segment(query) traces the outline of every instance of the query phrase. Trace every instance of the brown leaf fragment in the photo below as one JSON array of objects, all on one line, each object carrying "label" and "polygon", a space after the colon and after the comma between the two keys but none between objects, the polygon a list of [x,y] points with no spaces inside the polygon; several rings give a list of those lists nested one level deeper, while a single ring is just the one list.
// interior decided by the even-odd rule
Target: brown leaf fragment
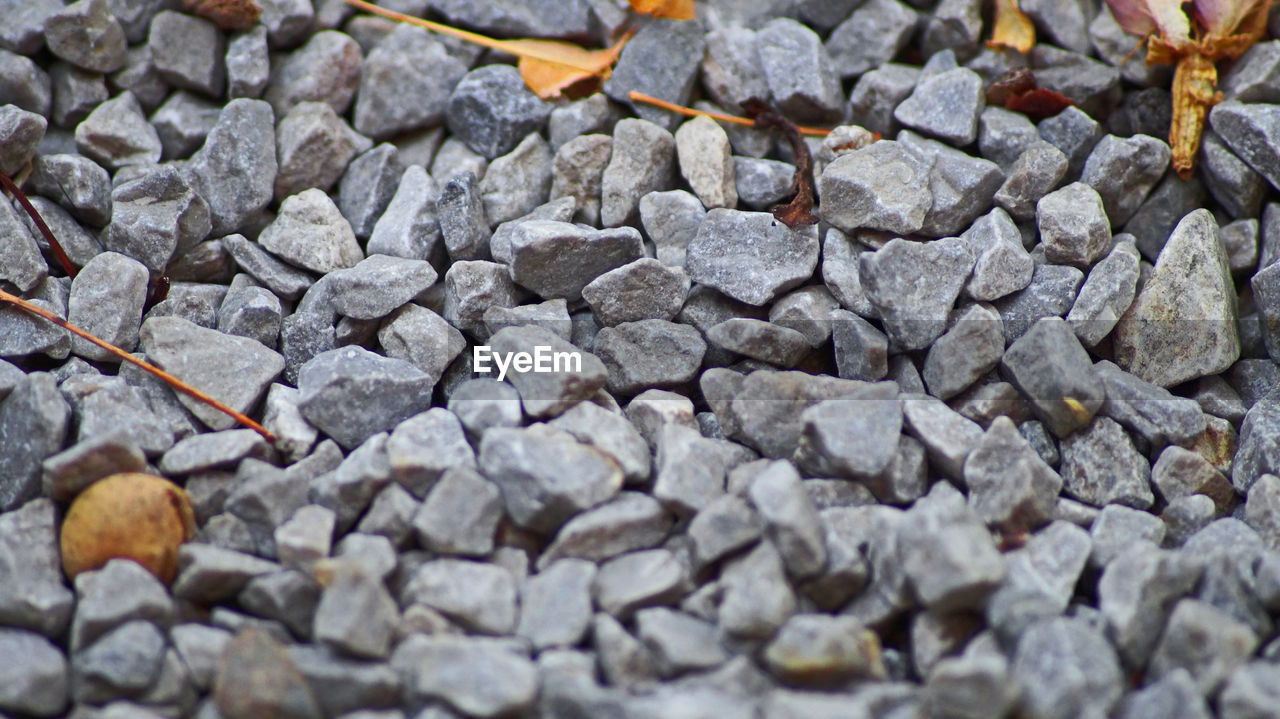
[{"label": "brown leaf fragment", "polygon": [[773,111],[771,107],[761,99],[753,97],[741,104],[748,117],[754,118],[755,127],[782,135],[788,142],[793,152],[796,168],[792,185],[793,197],[789,203],[772,208],[773,216],[791,228],[804,224],[816,224],[819,220],[813,213],[814,197],[812,157],[799,129],[788,119]]},{"label": "brown leaf fragment", "polygon": [[638,13],[651,15],[658,18],[666,18],[678,20],[691,20],[696,18],[696,10],[693,0],[630,0],[631,7]]},{"label": "brown leaf fragment", "polygon": [[[610,76],[613,65],[631,34],[627,34],[611,47],[599,50],[589,50],[568,42],[538,39],[527,39],[504,41],[506,48],[511,52],[520,56],[518,67],[522,78],[530,89],[542,99],[554,99],[574,89],[581,89],[586,85],[597,85]],[[548,61],[547,57],[557,58],[560,62]],[[536,57],[528,53],[537,53]]]},{"label": "brown leaf fragment", "polygon": [[1056,115],[1068,106],[1075,104],[1071,99],[1055,91],[1039,87],[1031,70],[1025,68],[1006,72],[987,89],[986,96],[987,104],[1002,106],[1011,111],[1022,113],[1035,120],[1039,120]]},{"label": "brown leaf fragment", "polygon": [[220,30],[248,30],[260,19],[262,9],[255,0],[183,0],[183,7],[186,12],[211,20]]},{"label": "brown leaf fragment", "polygon": [[1020,10],[1018,0],[995,0],[995,6],[992,38],[985,44],[992,49],[1011,48],[1024,55],[1030,52],[1035,43],[1035,29],[1032,20]]},{"label": "brown leaf fragment", "polygon": [[193,537],[196,529],[195,515],[186,492],[165,478],[141,473],[122,473],[109,476],[92,484],[77,496],[69,508],[61,529],[61,548],[63,568],[69,579],[84,571],[100,568],[113,558],[125,558],[133,560],[167,583],[171,583],[177,574],[179,545]]}]

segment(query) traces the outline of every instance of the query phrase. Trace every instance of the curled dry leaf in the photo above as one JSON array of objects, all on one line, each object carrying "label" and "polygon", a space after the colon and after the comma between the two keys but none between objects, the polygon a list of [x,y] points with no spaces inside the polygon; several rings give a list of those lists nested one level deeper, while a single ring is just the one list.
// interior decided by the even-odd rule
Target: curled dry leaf
[{"label": "curled dry leaf", "polygon": [[[1270,4],[1269,0],[1195,0],[1193,4],[1182,0],[1105,0],[1118,24],[1129,33],[1144,36],[1148,45],[1147,64],[1174,64],[1173,113],[1169,138],[1175,171],[1184,179],[1188,179],[1193,169],[1208,111],[1223,98],[1217,90],[1217,59],[1238,57],[1261,38],[1265,31]],[[1193,13],[1189,16],[1183,6],[1193,5]]]},{"label": "curled dry leaf", "polygon": [[986,101],[988,105],[998,105],[1015,112],[1020,112],[1035,120],[1043,119],[1057,114],[1067,107],[1075,104],[1071,99],[1055,91],[1039,87],[1032,71],[1024,68],[1007,72],[1000,76],[986,91]]},{"label": "curled dry leaf", "polygon": [[183,7],[186,12],[209,19],[222,30],[248,30],[260,19],[262,9],[255,0],[183,0]]},{"label": "curled dry leaf", "polygon": [[1035,43],[1035,29],[1032,20],[1020,10],[1019,0],[995,0],[995,6],[992,38],[986,45],[992,49],[1011,48],[1023,54],[1029,53]]},{"label": "curled dry leaf", "polygon": [[122,473],[107,477],[93,484],[76,497],[69,508],[61,529],[62,565],[70,580],[81,572],[100,568],[111,558],[127,558],[137,562],[166,583],[172,582],[177,572],[179,546],[193,537],[196,529],[195,517],[189,498],[183,489],[164,478],[143,473]]},{"label": "curled dry leaf", "polygon": [[637,12],[660,18],[666,18],[680,20],[691,20],[696,18],[696,11],[693,0],[630,0],[631,7]]},{"label": "curled dry leaf", "polygon": [[[599,50],[589,50],[568,42],[538,39],[513,40],[503,42],[509,52],[519,55],[518,69],[528,88],[543,99],[553,99],[573,88],[579,88],[585,83],[590,85],[592,90],[609,77],[613,66],[630,36],[629,32],[610,48]],[[548,61],[546,57],[562,58],[561,62]]]}]

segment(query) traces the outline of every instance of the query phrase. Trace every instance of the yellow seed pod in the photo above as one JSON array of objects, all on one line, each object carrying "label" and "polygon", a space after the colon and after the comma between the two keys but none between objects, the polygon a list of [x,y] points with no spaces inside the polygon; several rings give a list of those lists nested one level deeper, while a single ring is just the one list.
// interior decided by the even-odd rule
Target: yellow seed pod
[{"label": "yellow seed pod", "polygon": [[127,558],[137,562],[166,583],[171,583],[177,574],[178,546],[194,537],[196,526],[194,512],[185,491],[167,479],[143,473],[122,473],[107,477],[93,484],[76,497],[66,514],[61,531],[62,564],[67,577],[72,580],[81,572],[97,569],[113,558]]}]

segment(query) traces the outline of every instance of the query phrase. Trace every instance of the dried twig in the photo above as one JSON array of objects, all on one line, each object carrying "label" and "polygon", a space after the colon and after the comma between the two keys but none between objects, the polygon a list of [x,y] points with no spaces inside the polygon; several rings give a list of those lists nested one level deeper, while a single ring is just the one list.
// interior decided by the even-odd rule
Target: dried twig
[{"label": "dried twig", "polygon": [[[706,116],[718,121],[750,127],[758,127],[756,121],[750,118],[742,117],[716,112],[700,110],[679,105],[642,93],[633,90],[629,92],[629,98],[633,101],[641,102],[689,117]],[[796,126],[799,133],[803,135],[825,137],[830,133],[830,129]]]},{"label": "dried twig", "polygon": [[131,363],[162,380],[174,388],[230,416],[238,422],[262,435],[269,442],[274,443],[274,436],[261,425],[243,414],[223,404],[200,390],[193,387],[174,376],[93,335],[85,330],[62,319],[55,314],[10,293],[0,289],[0,302],[7,302],[25,311],[48,321],[104,349],[120,359]]},{"label": "dried twig", "polygon": [[753,97],[743,103],[743,108],[754,121],[754,127],[780,134],[787,140],[793,151],[796,168],[792,186],[794,196],[788,204],[775,207],[771,210],[775,218],[792,228],[802,224],[817,224],[818,218],[813,215],[814,198],[812,157],[798,127],[781,115],[777,113],[764,101]]},{"label": "dried twig", "polygon": [[41,234],[49,245],[59,264],[69,276],[74,278],[78,271],[43,219],[30,202],[26,195],[8,175],[0,171],[0,183],[6,191],[13,195],[31,218]]}]

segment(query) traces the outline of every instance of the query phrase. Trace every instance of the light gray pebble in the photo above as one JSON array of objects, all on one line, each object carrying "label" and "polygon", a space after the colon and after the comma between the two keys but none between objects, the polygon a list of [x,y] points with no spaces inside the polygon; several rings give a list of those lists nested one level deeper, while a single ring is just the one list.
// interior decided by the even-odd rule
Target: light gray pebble
[{"label": "light gray pebble", "polygon": [[1064,320],[1052,317],[1037,321],[1029,330],[1008,347],[1001,360],[1001,365],[1013,384],[1028,398],[1037,416],[1055,436],[1064,437],[1085,425],[1101,407],[1105,396],[1088,355]]},{"label": "light gray pebble", "polygon": [[492,160],[479,185],[486,216],[490,224],[496,224],[522,217],[547,201],[551,189],[553,157],[548,145],[537,132],[528,134],[512,151]]},{"label": "light gray pebble", "polygon": [[721,572],[719,583],[723,593],[717,619],[720,626],[727,634],[737,637],[762,639],[772,635],[797,609],[797,599],[786,580],[780,555],[770,542],[764,541],[757,544],[751,551],[728,562]]},{"label": "light gray pebble", "polygon": [[357,238],[363,242],[368,240],[377,222],[393,198],[405,168],[395,145],[384,142],[359,155],[350,163],[339,185],[338,206],[342,214],[349,222]]},{"label": "light gray pebble", "polygon": [[934,202],[928,181],[931,165],[923,161],[904,144],[891,141],[882,141],[839,157],[825,168],[818,182],[818,193],[822,200],[819,210],[822,218],[844,232],[852,232],[862,227],[903,234],[920,231]]},{"label": "light gray pebble", "polygon": [[673,136],[661,126],[643,119],[625,119],[618,122],[614,129],[611,157],[601,178],[601,223],[608,228],[620,225],[636,219],[641,198],[651,192],[667,190],[672,187],[675,169],[675,141]]},{"label": "light gray pebble", "polygon": [[983,97],[983,83],[981,77],[968,68],[957,68],[921,80],[912,94],[894,111],[894,117],[903,124],[958,146],[968,145],[976,139],[978,134],[978,120],[984,106]]},{"label": "light gray pebble", "polygon": [[993,197],[995,203],[1006,210],[1019,221],[1026,221],[1035,217],[1038,202],[1056,188],[1068,172],[1069,164],[1067,156],[1058,148],[1049,142],[1038,140],[1029,145],[1012,163],[1002,184]]},{"label": "light gray pebble", "polygon": [[498,487],[470,468],[464,466],[447,469],[435,484],[413,516],[413,527],[421,545],[438,553],[482,557],[493,551],[495,534],[502,515],[502,497]]},{"label": "light gray pebble", "polygon": [[1179,601],[1171,613],[1164,633],[1151,658],[1150,670],[1154,678],[1162,678],[1181,668],[1190,672],[1193,682],[1203,695],[1212,695],[1236,668],[1247,661],[1260,639],[1249,627],[1213,605],[1199,600],[1187,598]]},{"label": "light gray pebble", "polygon": [[228,42],[226,55],[224,59],[228,83],[227,94],[229,98],[259,98],[269,81],[270,69],[266,28],[260,25],[234,36]]},{"label": "light gray pebble", "polygon": [[[495,365],[499,357],[506,357],[512,363],[506,376],[519,392],[526,414],[537,417],[549,417],[558,415],[579,402],[592,396],[609,381],[607,365],[597,355],[581,351],[549,330],[533,325],[501,328],[489,341]],[[525,353],[527,363],[523,367],[514,363],[519,353]],[[488,369],[496,368],[491,364]]]},{"label": "light gray pebble", "polygon": [[816,228],[788,228],[766,213],[751,213],[725,209],[709,211],[688,248],[686,268],[692,281],[714,288],[733,298],[760,307],[810,277],[817,263],[819,246]]},{"label": "light gray pebble", "polygon": [[137,694],[148,688],[156,678],[164,658],[165,636],[149,621],[135,619],[124,623],[106,633],[90,646],[74,654],[71,661],[72,698],[81,702],[103,702],[122,694]]},{"label": "light gray pebble", "polygon": [[695,237],[701,224],[707,213],[699,200],[689,192],[680,189],[663,192],[650,192],[641,198],[639,204],[639,216],[644,230],[655,245],[657,259],[667,265],[685,267],[688,247]]},{"label": "light gray pebble", "polygon": [[228,234],[244,226],[271,202],[277,166],[273,112],[271,106],[258,100],[236,99],[226,105],[202,147],[192,157],[187,167],[193,187],[209,206],[213,233],[217,236]]},{"label": "light gray pebble", "polygon": [[1034,262],[1022,245],[1019,231],[1007,213],[1000,209],[994,209],[975,221],[960,237],[969,244],[976,258],[972,273],[965,286],[965,295],[979,301],[992,301],[1023,289],[1031,282],[1034,271]]},{"label": "light gray pebble", "polygon": [[629,91],[637,91],[670,102],[687,105],[698,75],[699,65],[704,55],[706,45],[702,29],[693,24],[669,19],[660,19],[652,22],[641,28],[627,44],[603,90],[612,100],[631,106],[639,118],[670,130],[675,127],[678,116],[643,103],[630,101]]},{"label": "light gray pebble", "polygon": [[1066,319],[1084,345],[1092,347],[1108,335],[1132,302],[1138,278],[1140,254],[1131,242],[1122,241],[1116,243],[1111,252],[1091,269]]},{"label": "light gray pebble", "polygon": [[629,484],[643,483],[649,477],[651,457],[648,444],[624,414],[608,410],[592,402],[586,401],[577,404],[549,423],[553,427],[569,432],[582,442],[593,445],[613,457],[623,470],[625,482]]},{"label": "light gray pebble", "polygon": [[658,604],[672,603],[685,593],[687,578],[683,566],[672,553],[664,549],[651,549],[627,553],[605,561],[595,576],[592,589],[596,604],[603,610],[621,619],[628,617],[637,609]]},{"label": "light gray pebble", "polygon": [[1099,123],[1086,112],[1077,107],[1071,106],[1053,117],[1042,121],[1037,127],[1041,138],[1058,148],[1068,158],[1067,178],[1078,178],[1089,155],[1104,133]]},{"label": "light gray pebble", "polygon": [[1080,500],[1099,506],[1113,501],[1142,509],[1149,507],[1154,499],[1150,487],[1150,464],[1136,450],[1122,428],[1108,417],[1097,417],[1082,431],[1064,438],[1060,446],[1062,457],[1061,470],[1064,482],[1064,490]]},{"label": "light gray pebble", "polygon": [[697,330],[684,324],[655,319],[624,323],[603,329],[597,334],[593,347],[594,352],[607,370],[607,387],[611,392],[622,395],[633,395],[651,387],[664,388],[676,386],[691,381],[696,377],[707,347]]},{"label": "light gray pebble", "polygon": [[1047,719],[1062,719],[1094,713],[1105,714],[1119,699],[1123,691],[1121,670],[1114,651],[1103,636],[1080,618],[1055,617],[1034,622],[1019,639],[1010,671],[1034,713]]},{"label": "light gray pebble", "polygon": [[315,613],[315,638],[319,642],[356,656],[378,659],[387,659],[392,647],[392,639],[399,617],[396,604],[378,576],[361,565],[349,560],[338,560],[334,563],[332,580],[324,589]]},{"label": "light gray pebble", "polygon": [[437,256],[441,247],[441,232],[436,213],[439,191],[433,178],[420,166],[411,164],[405,169],[392,200],[374,226],[367,245],[369,255],[382,254],[416,260],[430,260]]},{"label": "light gray pebble", "polygon": [[13,673],[0,691],[0,707],[8,711],[27,713],[36,716],[54,716],[62,712],[67,703],[69,695],[69,676],[67,660],[58,647],[38,634],[20,629],[7,627],[0,630],[0,645],[7,656],[23,659],[11,669]]},{"label": "light gray pebble", "polygon": [[721,665],[731,656],[721,644],[714,624],[678,611],[663,607],[654,607],[637,611],[635,618],[637,635],[653,655],[659,675],[666,677],[673,677],[687,672],[705,670]]},{"label": "light gray pebble", "polygon": [[492,335],[505,328],[532,325],[551,331],[556,336],[568,342],[572,340],[573,321],[569,314],[566,301],[561,298],[539,303],[514,307],[493,306],[485,310],[483,318],[486,330]]},{"label": "light gray pebble", "polygon": [[213,23],[203,18],[165,9],[151,20],[148,41],[155,68],[166,82],[173,86],[193,90],[214,98],[220,97],[226,88],[226,39]]},{"label": "light gray pebble", "polygon": [[507,640],[492,638],[413,635],[398,645],[391,658],[391,666],[401,674],[407,691],[418,697],[443,700],[466,715],[481,717],[496,717],[533,706],[538,690],[538,674],[534,664],[523,654],[512,649]]},{"label": "light gray pebble", "polygon": [[1008,417],[998,417],[987,430],[979,444],[966,459],[963,472],[965,483],[970,492],[969,504],[984,522],[995,525],[1039,525],[1053,518],[1055,501],[1062,484],[1062,478],[1042,460]]},{"label": "light gray pebble", "polygon": [[800,121],[826,122],[839,118],[841,99],[838,76],[833,63],[818,34],[796,21],[788,18],[775,18],[759,29],[756,34],[756,46],[762,72],[774,101],[783,113]]},{"label": "light gray pebble", "polygon": [[1209,123],[1215,132],[1230,147],[1232,151],[1269,182],[1273,187],[1280,186],[1280,176],[1274,168],[1275,161],[1278,155],[1278,135],[1280,129],[1270,111],[1273,106],[1267,103],[1251,103],[1230,100],[1215,107],[1209,116]]},{"label": "light gray pebble", "polygon": [[896,238],[874,253],[861,255],[860,260],[860,277],[869,299],[883,320],[887,334],[892,342],[906,349],[918,349],[926,346],[945,331],[946,317],[969,275],[974,263],[974,255],[964,241],[954,238],[921,243]]},{"label": "light gray pebble", "polygon": [[83,0],[60,8],[47,15],[44,22],[44,42],[52,54],[87,71],[106,73],[119,69],[125,63],[126,37],[122,27],[113,14],[111,4],[106,0]]},{"label": "light gray pebble", "polygon": [[163,166],[118,186],[112,192],[112,221],[100,236],[104,248],[130,256],[157,272],[164,270],[173,257],[181,257],[208,235],[212,225],[212,209],[201,196],[195,183],[171,166]]},{"label": "light gray pebble", "polygon": [[510,572],[501,566],[457,559],[445,558],[430,560],[418,568],[402,593],[401,604],[419,603],[440,611],[469,630],[480,633],[501,635],[512,632],[516,628],[517,600],[517,584]]},{"label": "light gray pebble", "polygon": [[271,104],[277,116],[282,116],[296,103],[308,101],[319,101],[329,103],[338,114],[345,114],[357,90],[363,54],[355,40],[341,32],[325,30],[312,35],[301,47],[270,63],[272,73],[262,98]]},{"label": "light gray pebble", "polygon": [[[95,228],[104,227],[112,218],[112,190],[110,178],[105,169],[86,157],[70,154],[41,154],[33,160],[33,171],[29,179],[30,189],[62,206],[76,219]],[[34,284],[24,281],[20,288]]]},{"label": "light gray pebble", "polygon": [[1024,114],[1011,111],[999,106],[993,105],[983,109],[979,117],[978,147],[982,157],[995,162],[1003,168],[1010,168],[1026,150],[1040,139],[1036,128]]},{"label": "light gray pebble", "polygon": [[128,472],[143,472],[146,468],[146,458],[138,444],[123,432],[98,435],[72,445],[66,449],[50,456],[42,462],[43,477],[42,481],[45,494],[59,501],[67,501],[99,479],[114,474]]},{"label": "light gray pebble", "polygon": [[[354,109],[354,127],[363,134],[380,139],[400,133],[437,125],[443,120],[451,92],[467,71],[466,64],[451,55],[445,45],[424,30],[406,25],[397,25],[368,55],[361,65],[359,89]],[[431,72],[407,73],[402,70],[408,67],[431,67]]]},{"label": "light gray pebble", "polygon": [[170,159],[186,158],[201,146],[217,121],[221,108],[218,104],[199,97],[185,90],[176,90],[155,110],[150,119],[161,144],[163,157]]},{"label": "light gray pebble", "polygon": [[451,260],[455,262],[462,260],[482,259],[489,255],[489,245],[491,234],[476,176],[469,172],[463,171],[450,177],[441,190],[436,205],[440,233]]},{"label": "light gray pebble", "polygon": [[244,429],[234,429],[220,432],[200,434],[185,438],[166,451],[159,464],[160,470],[170,475],[184,475],[219,468],[232,466],[248,456],[266,460],[271,454],[270,447],[262,437],[252,430]]},{"label": "light gray pebble", "polygon": [[576,516],[562,526],[551,543],[538,559],[538,566],[541,571],[562,557],[579,557],[595,561],[601,561],[631,551],[655,547],[666,537],[671,524],[671,517],[653,497],[635,492],[622,492],[616,498]]},{"label": "light gray pebble", "polygon": [[706,340],[720,349],[781,367],[794,367],[812,348],[807,338],[797,330],[750,318],[733,318],[706,329]]},{"label": "light gray pebble", "polygon": [[841,77],[846,79],[879,71],[905,47],[916,30],[920,15],[906,4],[895,0],[869,0],[861,5],[831,32],[825,47]]},{"label": "light gray pebble", "polygon": [[610,102],[608,96],[603,93],[594,93],[585,98],[553,108],[548,120],[548,138],[553,149],[557,151],[570,141],[581,136],[596,133],[611,134],[613,124],[617,121],[619,113]]},{"label": "light gray pebble", "polygon": [[512,280],[547,299],[561,297],[574,302],[580,297],[584,287],[604,273],[641,258],[643,254],[642,241],[638,232],[632,228],[592,230],[561,222],[536,220],[520,223],[512,233],[510,271]]},{"label": "light gray pebble", "polygon": [[291,517],[276,527],[273,535],[277,557],[284,566],[309,572],[315,564],[330,555],[337,516],[334,511],[318,504],[309,504],[297,509]]},{"label": "light gray pebble", "polygon": [[[284,569],[251,579],[236,598],[237,603],[247,611],[256,616],[281,622],[298,638],[307,639],[313,638],[314,619],[322,588],[309,571],[294,569]],[[175,634],[180,627],[176,627],[170,633],[174,643],[178,644]],[[225,639],[215,645],[221,650]],[[193,625],[180,625],[187,628]],[[180,652],[185,648],[179,645]]]},{"label": "light gray pebble", "polygon": [[277,202],[312,187],[327,191],[339,180],[354,156],[367,150],[373,145],[369,139],[354,132],[327,103],[307,101],[296,104],[281,117],[276,128],[276,144],[278,156],[278,171],[275,179],[274,197]]},{"label": "light gray pebble", "polygon": [[764,523],[766,534],[778,549],[789,574],[800,579],[813,576],[821,572],[826,562],[826,549],[817,511],[803,487],[795,467],[783,460],[775,460],[760,470],[749,484],[748,495]]},{"label": "light gray pebble", "polygon": [[526,429],[494,428],[486,433],[481,443],[479,465],[482,473],[501,487],[508,514],[516,523],[542,533],[554,531],[575,514],[605,502],[617,494],[622,484],[622,473],[612,458],[593,447],[581,444],[569,434],[544,425],[534,425]]},{"label": "light gray pebble", "polygon": [[521,616],[515,635],[528,639],[536,650],[560,646],[573,646],[580,641],[590,626],[592,618],[591,589],[597,570],[595,563],[580,559],[566,558],[549,564],[545,569],[525,579],[520,586]]},{"label": "light gray pebble", "polygon": [[[143,307],[148,291],[149,275],[146,267],[132,258],[113,252],[103,252],[83,266],[72,282],[68,308],[68,320],[98,337],[127,351],[134,349],[137,343]],[[100,361],[112,361],[115,356],[79,337],[72,337],[72,350],[79,356]]]},{"label": "light gray pebble", "polygon": [[1082,171],[1081,182],[1092,186],[1100,196],[1112,223],[1119,226],[1125,223],[1136,211],[1168,167],[1171,154],[1168,145],[1160,140],[1144,135],[1122,138],[1107,134],[1093,149]]},{"label": "light gray pebble", "polygon": [[147,121],[137,100],[131,92],[126,91],[97,106],[87,117],[76,126],[75,133],[77,148],[87,156],[112,170],[131,165],[145,165],[159,162],[162,148],[160,139],[154,126]]}]

